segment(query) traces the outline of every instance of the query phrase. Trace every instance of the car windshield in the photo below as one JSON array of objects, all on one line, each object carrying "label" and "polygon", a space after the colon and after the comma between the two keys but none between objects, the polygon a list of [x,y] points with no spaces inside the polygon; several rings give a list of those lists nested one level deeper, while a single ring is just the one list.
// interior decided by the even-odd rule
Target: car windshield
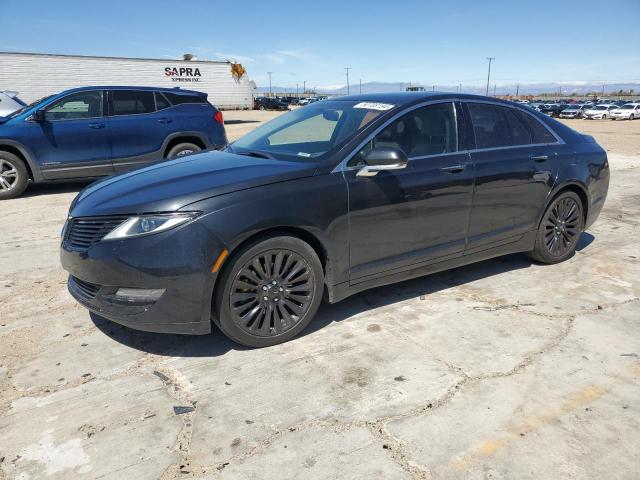
[{"label": "car windshield", "polygon": [[13,112],[6,117],[9,118],[13,118],[30,109],[35,107],[52,97],[54,95],[50,95],[40,99]]},{"label": "car windshield", "polygon": [[391,109],[394,105],[366,102],[344,101],[321,101],[280,116],[244,136],[231,145],[231,151],[244,150],[248,152],[300,159],[315,159],[341,145],[385,111]]}]

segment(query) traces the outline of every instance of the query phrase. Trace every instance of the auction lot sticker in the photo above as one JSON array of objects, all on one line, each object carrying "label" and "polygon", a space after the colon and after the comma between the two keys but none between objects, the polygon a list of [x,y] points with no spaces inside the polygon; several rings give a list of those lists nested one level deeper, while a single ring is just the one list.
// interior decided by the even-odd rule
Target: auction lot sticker
[{"label": "auction lot sticker", "polygon": [[362,102],[357,104],[352,108],[359,108],[373,110],[386,111],[392,109],[395,105],[391,104],[372,102]]}]

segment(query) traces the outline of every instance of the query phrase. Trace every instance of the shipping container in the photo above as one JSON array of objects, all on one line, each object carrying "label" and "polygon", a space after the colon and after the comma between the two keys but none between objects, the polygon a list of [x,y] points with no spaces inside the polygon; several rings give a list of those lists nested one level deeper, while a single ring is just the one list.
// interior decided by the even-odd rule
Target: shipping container
[{"label": "shipping container", "polygon": [[181,60],[103,57],[0,52],[0,90],[10,90],[19,92],[20,98],[29,103],[40,98],[71,88],[87,86],[107,86],[111,85],[130,86],[175,87],[206,92],[211,103],[221,109],[252,109],[255,83],[249,79],[242,66],[225,61]]}]

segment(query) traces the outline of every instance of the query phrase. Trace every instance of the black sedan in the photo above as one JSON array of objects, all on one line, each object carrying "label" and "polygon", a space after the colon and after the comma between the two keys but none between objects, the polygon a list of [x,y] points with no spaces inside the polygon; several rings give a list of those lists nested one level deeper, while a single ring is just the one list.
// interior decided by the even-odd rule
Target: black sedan
[{"label": "black sedan", "polygon": [[526,252],[539,263],[554,264],[572,256],[582,231],[596,220],[604,204],[610,179],[606,152],[593,140],[544,115],[509,102],[478,96],[417,92],[343,97],[319,102],[281,116],[251,132],[221,152],[208,152],[160,163],[95,183],[82,191],[72,203],[61,244],[61,263],[69,273],[69,291],[82,305],[101,316],[136,329],[158,332],[207,334],[214,324],[235,342],[258,348],[293,339],[310,323],[324,297],[330,304],[363,290],[515,252]]},{"label": "black sedan", "polygon": [[288,104],[277,99],[268,97],[257,97],[254,101],[254,109],[261,110],[278,110],[282,111],[290,109],[289,108]]}]

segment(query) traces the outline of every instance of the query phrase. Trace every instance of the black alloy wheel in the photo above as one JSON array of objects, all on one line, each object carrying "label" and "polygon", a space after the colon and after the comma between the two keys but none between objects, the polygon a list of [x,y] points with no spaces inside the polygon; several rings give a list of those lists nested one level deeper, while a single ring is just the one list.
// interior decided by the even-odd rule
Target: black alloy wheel
[{"label": "black alloy wheel", "polygon": [[539,229],[534,250],[531,254],[534,259],[544,263],[558,263],[568,258],[573,254],[584,227],[584,218],[582,200],[573,192],[564,192],[554,199],[548,207],[542,219]]},{"label": "black alloy wheel", "polygon": [[213,320],[223,333],[237,343],[252,347],[264,347],[284,342],[294,337],[308,325],[314,316],[321,302],[324,285],[323,270],[317,254],[307,243],[296,237],[278,236],[252,242],[233,255],[224,267],[216,291],[216,312],[213,316]]}]

